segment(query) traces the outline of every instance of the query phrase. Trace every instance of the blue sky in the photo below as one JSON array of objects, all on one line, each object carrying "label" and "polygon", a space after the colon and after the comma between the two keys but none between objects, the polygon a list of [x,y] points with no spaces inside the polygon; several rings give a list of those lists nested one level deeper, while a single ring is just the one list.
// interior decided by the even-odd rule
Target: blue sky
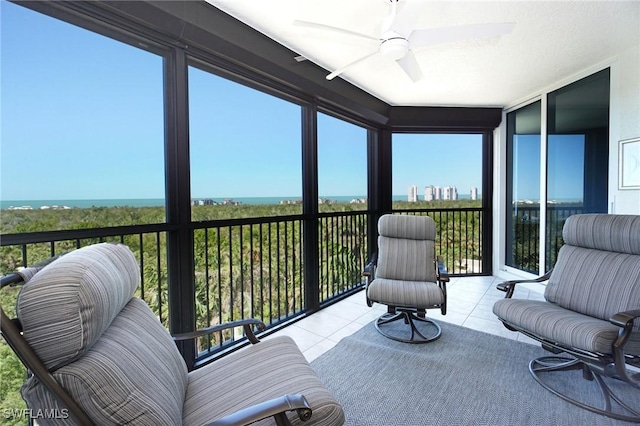
[{"label": "blue sky", "polygon": [[[0,4],[2,54],[1,85],[2,95],[0,157],[0,200],[164,198],[164,130],[162,57],[3,1]],[[301,107],[211,74],[192,66],[189,70],[189,89],[192,197],[300,197],[302,192],[301,163]],[[459,194],[468,194],[471,187],[481,187],[482,148],[480,135],[436,135],[394,134],[393,139],[393,195],[406,195],[409,185],[416,184],[421,195],[426,185],[457,186]],[[366,195],[366,129],[319,113],[318,130],[319,196]]]},{"label": "blue sky", "polygon": [[419,196],[423,196],[425,186],[456,186],[459,195],[469,195],[471,187],[476,187],[481,194],[482,174],[482,135],[434,134],[394,134],[392,138],[392,167],[393,173],[392,182],[394,195],[406,194],[410,185],[417,185]]},{"label": "blue sky", "polygon": [[[547,172],[548,176],[547,199],[552,200],[575,200],[582,199],[584,180],[584,135],[550,135],[547,150]],[[514,187],[513,200],[540,200],[540,135],[515,135],[514,146],[514,152],[515,162],[513,170],[514,177],[513,189]]]},{"label": "blue sky", "polygon": [[162,59],[157,56],[58,21],[7,2],[1,1],[2,113],[0,176],[1,199],[148,198],[164,197],[163,149],[164,139],[163,132]]}]

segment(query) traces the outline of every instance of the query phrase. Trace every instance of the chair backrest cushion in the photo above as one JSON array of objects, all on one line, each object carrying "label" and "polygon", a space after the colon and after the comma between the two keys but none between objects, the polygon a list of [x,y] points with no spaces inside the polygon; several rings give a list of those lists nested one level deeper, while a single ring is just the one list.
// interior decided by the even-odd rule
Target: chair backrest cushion
[{"label": "chair backrest cushion", "polygon": [[426,216],[390,215],[381,216],[378,223],[378,252],[376,277],[398,280],[436,282],[435,260],[435,224],[432,219]]},{"label": "chair backrest cushion", "polygon": [[111,322],[133,296],[139,282],[139,267],[133,254],[125,245],[103,243],[76,250],[61,257],[38,272],[25,284],[19,295],[17,305],[17,314],[22,324],[24,337],[40,357],[49,370],[53,370],[83,355],[100,337],[109,326]]},{"label": "chair backrest cushion", "polygon": [[[140,280],[139,267],[134,255],[127,246],[119,244],[103,243],[79,249],[61,257],[37,272],[24,286],[18,298],[17,313],[23,328],[23,335],[54,376],[97,424],[127,424],[133,420],[149,424],[176,424],[181,421],[183,404],[187,383],[187,369],[169,333],[142,300],[132,297]],[[37,378],[33,377],[23,386],[22,393],[32,409],[50,409],[58,405]]]},{"label": "chair backrest cushion", "polygon": [[[556,262],[545,291],[545,299],[567,309],[607,321],[615,313],[640,307],[640,216],[596,214],[582,214],[571,216],[567,219],[563,228],[564,245],[560,249]],[[635,329],[640,328],[640,321],[637,321]]]},{"label": "chair backrest cushion", "polygon": [[[54,377],[97,425],[118,425],[129,424],[174,426],[181,424],[188,377],[187,369],[170,335],[143,301],[134,297],[124,308],[97,342],[79,359],[52,372]],[[59,408],[56,398],[33,376],[23,385],[22,394],[32,410]],[[69,419],[62,419],[60,424],[69,424]]]}]

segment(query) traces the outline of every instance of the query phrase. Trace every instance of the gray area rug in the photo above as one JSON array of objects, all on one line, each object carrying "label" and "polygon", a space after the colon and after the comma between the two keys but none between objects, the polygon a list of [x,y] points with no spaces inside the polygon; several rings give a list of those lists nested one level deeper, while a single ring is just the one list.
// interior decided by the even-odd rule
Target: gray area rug
[{"label": "gray area rug", "polygon": [[[346,416],[346,425],[392,425],[396,426],[433,425],[621,425],[633,423],[619,421],[578,408],[547,391],[535,381],[527,369],[530,359],[551,354],[536,346],[442,322],[442,334],[441,339],[425,344],[413,345],[390,340],[379,334],[372,323],[342,341],[335,347],[312,362],[313,367],[344,408]],[[599,401],[599,391],[595,383],[584,380],[580,371],[563,372],[556,382],[559,386],[572,385],[566,390],[591,401]],[[632,406],[640,407],[639,392],[628,392],[628,385],[614,382],[612,387],[624,390],[623,397],[628,399]]]}]

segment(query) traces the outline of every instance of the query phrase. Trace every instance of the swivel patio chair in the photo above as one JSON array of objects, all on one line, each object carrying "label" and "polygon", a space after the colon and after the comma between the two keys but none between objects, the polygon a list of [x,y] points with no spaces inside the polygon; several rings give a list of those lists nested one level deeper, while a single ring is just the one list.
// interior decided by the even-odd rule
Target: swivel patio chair
[{"label": "swivel patio chair", "polygon": [[426,216],[395,215],[387,214],[379,218],[378,225],[378,253],[367,266],[364,273],[367,279],[366,289],[367,305],[372,306],[373,302],[388,305],[387,312],[376,320],[375,327],[384,336],[398,341],[410,343],[424,343],[436,340],[441,336],[441,329],[439,324],[426,316],[426,309],[441,309],[442,315],[446,314],[446,283],[450,280],[441,259],[435,255],[435,239],[436,233],[434,220]]},{"label": "swivel patio chair", "polygon": [[[564,244],[559,251],[554,269],[536,280],[509,281],[498,285],[499,289],[507,292],[506,298],[494,303],[493,311],[508,329],[520,332],[540,342],[542,347],[556,355],[533,359],[529,365],[530,372],[538,383],[556,395],[582,408],[620,420],[640,422],[640,216],[596,214],[582,214],[568,217],[563,228]],[[548,281],[544,294],[545,301],[524,300],[512,298],[517,285],[524,282],[541,282]],[[580,377],[572,379],[567,370],[581,370],[583,378],[597,382],[603,399],[587,398],[571,387]]]},{"label": "swivel patio chair", "polygon": [[[121,244],[101,243],[76,250],[58,258],[42,268],[27,268],[18,275],[10,275],[2,279],[3,284],[26,281],[18,296],[16,321],[11,321],[2,310],[2,335],[33,374],[22,387],[21,392],[32,413],[44,413],[37,424],[158,425],[242,425],[252,423],[285,425],[296,424],[341,425],[345,420],[341,407],[314,372],[292,339],[288,337],[276,337],[260,342],[251,328],[265,326],[258,320],[244,320],[172,337],[143,300],[133,297],[140,279],[138,263],[129,248]],[[174,340],[191,339],[241,325],[252,344],[189,373]]]}]

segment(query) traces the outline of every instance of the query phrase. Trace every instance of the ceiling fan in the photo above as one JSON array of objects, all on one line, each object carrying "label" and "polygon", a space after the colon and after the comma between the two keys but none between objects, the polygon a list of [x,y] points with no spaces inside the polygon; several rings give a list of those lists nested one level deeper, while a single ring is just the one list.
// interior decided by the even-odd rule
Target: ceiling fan
[{"label": "ceiling fan", "polygon": [[[334,32],[378,41],[379,45],[377,50],[355,60],[327,75],[326,79],[331,80],[342,73],[347,69],[375,55],[379,54],[387,59],[396,61],[405,73],[415,82],[422,78],[422,72],[414,54],[414,50],[438,44],[478,38],[483,38],[507,34],[514,30],[515,23],[498,23],[476,24],[423,29],[408,30],[398,25],[397,14],[398,0],[381,0],[391,4],[391,12],[382,22],[380,34],[376,36],[357,32],[346,29],[309,21],[295,20],[294,25]],[[298,61],[304,58],[296,57]]]}]

